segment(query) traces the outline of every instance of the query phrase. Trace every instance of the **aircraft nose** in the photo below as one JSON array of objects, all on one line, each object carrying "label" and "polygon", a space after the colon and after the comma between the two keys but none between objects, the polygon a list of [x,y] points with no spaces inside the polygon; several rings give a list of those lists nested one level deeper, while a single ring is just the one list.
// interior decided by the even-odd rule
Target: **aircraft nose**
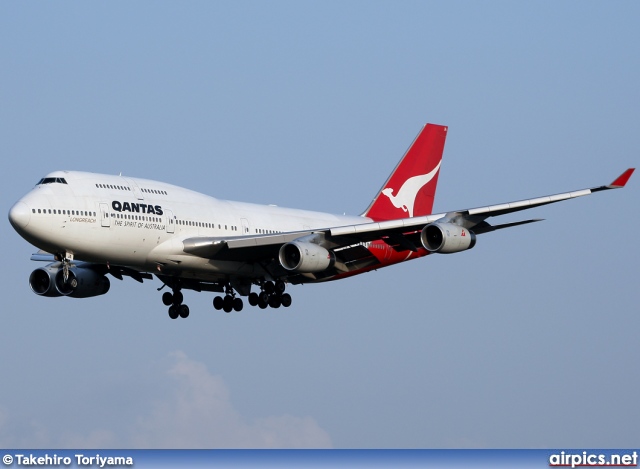
[{"label": "aircraft nose", "polygon": [[10,210],[9,215],[9,219],[11,223],[15,229],[21,229],[26,228],[30,221],[31,213],[27,205],[23,202],[17,202]]}]

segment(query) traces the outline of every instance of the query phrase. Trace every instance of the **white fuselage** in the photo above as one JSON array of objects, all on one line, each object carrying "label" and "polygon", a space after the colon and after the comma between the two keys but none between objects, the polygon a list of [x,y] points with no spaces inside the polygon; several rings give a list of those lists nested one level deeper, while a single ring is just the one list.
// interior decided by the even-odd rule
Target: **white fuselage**
[{"label": "white fuselage", "polygon": [[372,221],[367,218],[332,214],[222,200],[169,184],[150,180],[72,171],[59,171],[50,174],[38,185],[15,204],[10,214],[13,225],[25,239],[42,250],[52,253],[71,254],[75,259],[89,262],[125,266],[152,273],[162,269],[180,271],[179,275],[203,277],[213,279],[223,275],[236,274],[250,274],[258,267],[239,262],[219,262],[188,255],[183,252],[182,239],[204,237],[225,239],[366,223]]}]

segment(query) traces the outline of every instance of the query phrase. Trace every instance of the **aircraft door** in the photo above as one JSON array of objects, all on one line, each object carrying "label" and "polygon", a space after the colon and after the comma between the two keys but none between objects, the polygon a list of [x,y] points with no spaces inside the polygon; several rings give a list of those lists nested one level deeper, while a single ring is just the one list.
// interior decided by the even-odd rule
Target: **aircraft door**
[{"label": "aircraft door", "polygon": [[126,178],[122,178],[130,185],[134,193],[134,194],[138,200],[144,200],[144,196],[142,192],[137,184],[134,180]]},{"label": "aircraft door", "polygon": [[241,218],[242,231],[242,235],[249,235],[250,231],[249,221],[247,219],[243,218]]},{"label": "aircraft door", "polygon": [[110,218],[109,207],[107,203],[99,203],[100,207],[101,225],[103,227],[110,227],[111,223],[110,222]]},{"label": "aircraft door", "polygon": [[172,211],[170,210],[165,210],[166,218],[167,216],[166,225],[166,229],[167,233],[174,233],[175,231],[175,219]]}]

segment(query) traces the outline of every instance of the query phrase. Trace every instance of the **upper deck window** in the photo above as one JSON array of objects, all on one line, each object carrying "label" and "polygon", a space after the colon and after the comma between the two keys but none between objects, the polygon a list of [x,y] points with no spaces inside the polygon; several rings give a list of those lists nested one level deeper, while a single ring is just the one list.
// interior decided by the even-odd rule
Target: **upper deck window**
[{"label": "upper deck window", "polygon": [[39,185],[56,183],[67,184],[66,180],[64,178],[50,177],[46,177],[48,178],[43,178],[36,184]]}]

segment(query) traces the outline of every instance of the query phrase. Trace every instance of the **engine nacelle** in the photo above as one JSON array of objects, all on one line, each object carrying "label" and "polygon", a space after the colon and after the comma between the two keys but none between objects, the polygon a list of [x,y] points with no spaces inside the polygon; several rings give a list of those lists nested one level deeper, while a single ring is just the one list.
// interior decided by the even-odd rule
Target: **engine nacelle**
[{"label": "engine nacelle", "polygon": [[67,282],[64,282],[64,273],[62,269],[59,269],[55,276],[55,286],[60,295],[76,298],[87,298],[106,294],[110,288],[110,280],[104,275],[87,266],[81,266],[70,267]]},{"label": "engine nacelle", "polygon": [[302,273],[311,273],[324,271],[335,264],[335,257],[334,253],[317,244],[300,241],[293,241],[283,245],[280,249],[279,254],[279,259],[282,266],[287,270]]},{"label": "engine nacelle", "polygon": [[449,223],[433,223],[425,226],[422,231],[420,237],[423,247],[429,251],[435,253],[454,253],[470,249],[474,247],[476,242],[476,235],[469,230],[463,227]]},{"label": "engine nacelle", "polygon": [[55,278],[60,268],[61,263],[57,262],[57,263],[50,264],[45,267],[34,270],[29,277],[29,283],[30,287],[35,294],[48,297],[57,297],[62,296],[55,286]]}]

